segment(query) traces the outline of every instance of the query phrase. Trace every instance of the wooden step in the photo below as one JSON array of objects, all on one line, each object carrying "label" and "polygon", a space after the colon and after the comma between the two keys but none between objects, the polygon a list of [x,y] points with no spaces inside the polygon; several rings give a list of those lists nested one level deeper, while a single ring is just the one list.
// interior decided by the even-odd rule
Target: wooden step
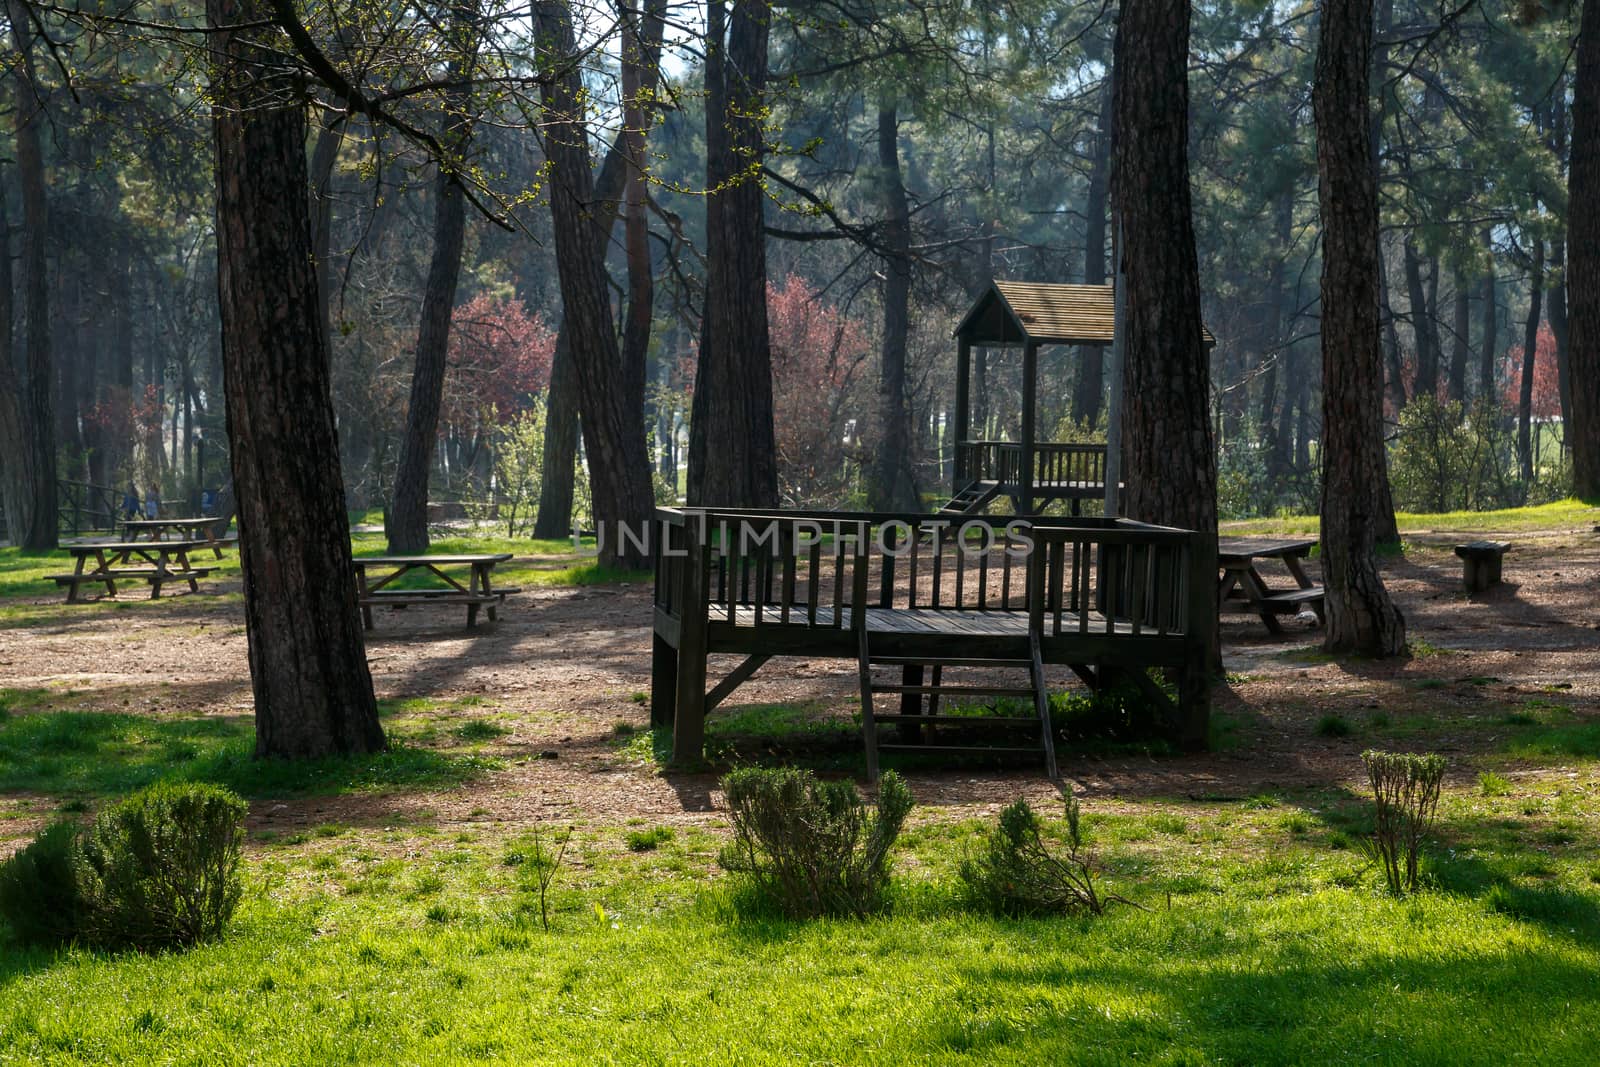
[{"label": "wooden step", "polygon": [[880,723],[905,723],[931,725],[1001,726],[1014,727],[1040,727],[1040,720],[1036,717],[935,715],[898,713],[892,714],[874,713],[874,721]]},{"label": "wooden step", "polygon": [[967,696],[984,695],[991,696],[1032,697],[1036,694],[1032,687],[973,686],[951,685],[915,685],[875,683],[870,686],[873,693],[934,695],[963,695]]},{"label": "wooden step", "polygon": [[870,662],[875,665],[899,665],[937,667],[1004,668],[1027,669],[1032,665],[1029,660],[1021,659],[911,656],[872,656]]},{"label": "wooden step", "polygon": [[954,754],[1024,756],[1036,758],[1044,754],[1041,746],[1027,747],[926,745],[893,743],[880,743],[877,748],[881,751],[914,752],[943,755]]}]

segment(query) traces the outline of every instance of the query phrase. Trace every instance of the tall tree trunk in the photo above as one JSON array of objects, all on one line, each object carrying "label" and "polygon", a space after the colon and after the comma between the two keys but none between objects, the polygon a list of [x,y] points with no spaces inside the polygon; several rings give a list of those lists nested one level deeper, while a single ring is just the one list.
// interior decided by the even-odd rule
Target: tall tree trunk
[{"label": "tall tree trunk", "polygon": [[1523,499],[1531,489],[1533,477],[1532,424],[1532,403],[1543,286],[1544,243],[1542,239],[1535,238],[1529,277],[1530,302],[1528,316],[1525,324],[1523,357],[1520,372],[1517,433],[1517,447]]},{"label": "tall tree trunk", "polygon": [[[540,494],[533,531],[535,538],[558,539],[571,533],[575,473],[579,428],[577,383],[567,322],[564,317],[557,336],[546,408],[545,446],[541,461]],[[595,182],[594,201],[590,208],[596,240],[602,250],[608,245],[626,193],[630,170],[625,142],[619,139],[608,151]],[[644,11],[641,98],[651,101],[659,78],[661,41],[664,24],[665,0],[647,0]],[[649,126],[653,108],[641,108],[640,127]],[[648,345],[648,319],[643,339]],[[624,337],[624,352],[630,340]]]},{"label": "tall tree trunk", "polygon": [[[1209,362],[1204,342],[1187,157],[1190,8],[1167,0],[1123,0],[1115,38],[1112,199],[1123,237],[1119,247],[1126,284],[1123,322],[1124,366],[1125,513],[1133,519],[1197,530],[1214,575],[1217,531],[1215,454],[1211,432]],[[1191,663],[1181,676],[1182,702],[1189,712],[1174,731],[1185,748],[1203,748],[1207,742],[1210,703],[1208,674],[1217,654],[1214,602],[1204,612],[1209,624],[1203,658]],[[1194,593],[1214,597],[1215,585],[1207,582]]]},{"label": "tall tree trunk", "polygon": [[[444,389],[449,339],[465,235],[465,195],[461,186],[472,130],[470,91],[464,84],[445,93],[451,124],[443,142],[448,158],[437,160],[433,248],[422,304],[409,401],[397,466],[391,507],[384,520],[388,549],[394,555],[425,553],[429,544],[427,521],[428,489]],[[452,8],[451,36],[458,51],[451,59],[446,74],[452,81],[470,77],[475,67],[479,36],[477,7],[470,1]]]},{"label": "tall tree trunk", "polygon": [[878,158],[885,222],[882,235],[885,280],[883,286],[884,327],[880,352],[879,403],[879,433],[869,497],[873,509],[889,511],[915,511],[920,505],[911,464],[912,435],[907,390],[907,366],[909,331],[909,299],[911,278],[909,205],[899,160],[897,109],[886,105],[877,112]]},{"label": "tall tree trunk", "polygon": [[1452,340],[1447,380],[1447,400],[1459,404],[1464,403],[1466,374],[1470,355],[1469,341],[1470,327],[1470,293],[1465,276],[1458,270],[1453,277]]},{"label": "tall tree trunk", "polygon": [[332,331],[331,310],[334,272],[331,260],[331,240],[333,221],[332,177],[344,135],[343,115],[331,108],[325,108],[315,142],[310,169],[310,185],[313,254],[318,276],[318,310],[326,345],[331,352]]},{"label": "tall tree trunk", "polygon": [[1398,415],[1409,400],[1407,391],[1396,320],[1391,300],[1391,290],[1380,244],[1378,276],[1380,315],[1383,324],[1384,394],[1388,403]]},{"label": "tall tree trunk", "polygon": [[[1107,203],[1112,135],[1112,79],[1108,77],[1101,91],[1101,105],[1085,204],[1085,242],[1083,276],[1085,284],[1103,285],[1106,280]],[[1079,370],[1073,395],[1071,414],[1073,422],[1095,426],[1101,417],[1104,395],[1104,355],[1102,346],[1080,346],[1079,351]]]},{"label": "tall tree trunk", "polygon": [[778,500],[770,352],[766,300],[764,192],[758,175],[765,152],[763,127],[771,8],[766,0],[708,0],[705,74],[707,89],[706,151],[708,184],[706,298],[693,399],[688,466],[688,501],[698,505],[774,507]]},{"label": "tall tree trunk", "polygon": [[326,351],[317,312],[317,280],[311,253],[305,150],[306,120],[293,71],[276,66],[272,32],[256,26],[270,16],[263,0],[207,0],[213,63],[213,122],[216,148],[218,275],[225,393],[234,491],[238,505],[248,647],[256,714],[256,756],[302,758],[380,750],[385,747],[360,627]]},{"label": "tall tree trunk", "polygon": [[1564,231],[1552,238],[1550,249],[1550,272],[1546,280],[1556,279],[1547,290],[1546,313],[1555,344],[1561,417],[1563,421],[1563,449],[1569,444],[1566,428],[1570,421],[1571,395],[1570,340],[1566,277],[1566,235]]},{"label": "tall tree trunk", "polygon": [[39,130],[44,121],[43,100],[35,75],[31,23],[23,0],[8,0],[14,48],[14,120],[18,173],[22,194],[23,319],[26,348],[22,363],[20,412],[25,448],[17,458],[27,505],[8,517],[13,543],[31,551],[51,550],[58,545],[57,464],[53,396],[54,387],[47,254],[49,237],[46,182]]},{"label": "tall tree trunk", "polygon": [[1433,396],[1437,393],[1439,354],[1438,336],[1432,306],[1428,300],[1421,273],[1422,258],[1418,253],[1412,240],[1408,238],[1404,243],[1403,254],[1407,291],[1416,358],[1416,371],[1410,392],[1411,397]]},{"label": "tall tree trunk", "polygon": [[1484,228],[1484,241],[1488,255],[1488,270],[1483,280],[1481,336],[1475,402],[1493,404],[1495,395],[1495,364],[1497,356],[1497,304],[1498,298],[1492,229]]},{"label": "tall tree trunk", "polygon": [[1287,260],[1293,241],[1294,190],[1288,187],[1279,194],[1274,205],[1274,230],[1280,254],[1274,259],[1268,295],[1268,314],[1272,316],[1272,337],[1273,353],[1262,376],[1257,422],[1258,439],[1268,448],[1268,471],[1274,482],[1286,465],[1284,451],[1279,448],[1280,426],[1288,424],[1290,412],[1290,391],[1286,388],[1280,425],[1277,410],[1279,377],[1287,378],[1289,371],[1289,347],[1293,325]]},{"label": "tall tree trunk", "polygon": [[1574,492],[1586,500],[1600,499],[1600,213],[1591,208],[1600,201],[1600,4],[1588,3],[1583,6],[1578,43],[1571,131],[1571,152],[1568,204],[1581,206],[1571,212],[1568,225],[1568,292],[1571,395],[1569,438],[1573,459]]},{"label": "tall tree trunk", "polygon": [[589,214],[594,200],[594,178],[590,167],[581,73],[573,59],[576,53],[570,9],[564,0],[536,0],[535,11],[541,37],[550,50],[541,60],[553,66],[552,76],[540,86],[545,126],[545,152],[551,168],[550,201],[565,329],[569,330],[596,524],[602,535],[601,561],[638,568],[648,560],[644,543],[654,503],[642,408],[629,406],[617,338],[613,331],[603,249]]},{"label": "tall tree trunk", "polygon": [[543,539],[559,539],[570,535],[579,428],[577,382],[569,330],[565,318],[558,332],[552,360],[551,378],[547,396],[543,453],[541,457],[540,494],[532,536]]},{"label": "tall tree trunk", "polygon": [[32,503],[28,461],[27,430],[23,408],[23,391],[17,377],[13,347],[12,265],[9,236],[10,231],[6,197],[0,194],[0,508],[6,519],[6,540],[20,540],[21,525],[31,511]]},{"label": "tall tree trunk", "polygon": [[1323,362],[1322,548],[1326,604],[1325,649],[1386,657],[1404,652],[1405,621],[1390,597],[1376,566],[1375,549],[1388,496],[1382,417],[1383,363],[1378,316],[1378,202],[1368,87],[1373,41],[1373,0],[1324,0],[1313,88],[1323,240],[1321,347]]},{"label": "tall tree trunk", "polygon": [[627,273],[627,299],[622,330],[621,351],[628,406],[646,413],[646,368],[654,306],[653,264],[649,246],[647,177],[649,166],[646,135],[653,117],[652,99],[660,56],[666,0],[652,0],[641,13],[632,0],[624,0],[621,73],[624,128],[620,140],[627,161],[623,192],[624,248]]}]

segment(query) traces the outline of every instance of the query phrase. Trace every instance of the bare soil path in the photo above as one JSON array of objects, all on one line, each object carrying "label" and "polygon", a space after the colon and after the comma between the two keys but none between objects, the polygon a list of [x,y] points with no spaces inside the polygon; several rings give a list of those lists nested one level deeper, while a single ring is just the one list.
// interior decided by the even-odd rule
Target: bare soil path
[{"label": "bare soil path", "polygon": [[[1184,757],[1062,755],[1062,771],[1075,790],[1113,805],[1118,797],[1218,798],[1353,782],[1371,735],[1323,736],[1318,725],[1331,715],[1357,725],[1381,722],[1399,748],[1418,742],[1454,757],[1463,774],[1503,739],[1494,726],[1528,700],[1553,699],[1581,718],[1600,717],[1600,536],[1588,530],[1503,535],[1517,545],[1505,559],[1505,585],[1470,599],[1460,592],[1460,564],[1449,548],[1460,536],[1408,535],[1408,555],[1384,562],[1384,577],[1402,605],[1417,656],[1396,662],[1332,662],[1317,651],[1321,632],[1307,616],[1287,621],[1285,635],[1272,636],[1253,618],[1229,616],[1222,627],[1229,685],[1217,696],[1218,750]],[[713,774],[666,774],[620,740],[648,728],[649,593],[643,585],[528,590],[509,599],[497,622],[466,631],[458,610],[419,608],[380,614],[368,648],[380,697],[449,702],[475,696],[454,715],[488,714],[511,731],[486,747],[507,765],[466,787],[440,792],[313,798],[257,806],[257,826],[289,828],[331,820],[370,825],[415,815],[450,824],[516,824],[537,819],[687,823],[713,820]],[[237,600],[204,595],[179,598],[161,609],[120,612],[110,605],[67,605],[45,625],[0,630],[0,688],[58,690],[80,707],[165,714],[249,714],[250,697],[242,616]],[[846,721],[856,706],[855,664],[843,661],[779,660],[769,664],[727,702],[728,715],[756,705],[789,704]],[[976,815],[1023,795],[1049,797],[1054,790],[1035,770],[923,770],[908,776],[921,803]]]}]

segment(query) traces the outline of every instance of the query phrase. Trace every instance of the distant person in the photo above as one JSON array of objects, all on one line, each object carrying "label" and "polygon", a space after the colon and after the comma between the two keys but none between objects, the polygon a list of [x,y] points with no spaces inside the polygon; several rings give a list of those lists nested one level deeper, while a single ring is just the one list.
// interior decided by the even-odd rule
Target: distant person
[{"label": "distant person", "polygon": [[210,488],[203,488],[200,497],[200,513],[202,517],[214,517],[216,513],[217,501],[217,493]]},{"label": "distant person", "polygon": [[138,492],[136,486],[130,482],[123,495],[120,509],[122,520],[127,521],[138,518],[141,510]]},{"label": "distant person", "polygon": [[159,518],[160,502],[158,490],[153,486],[148,490],[144,503],[145,516],[149,521]]}]

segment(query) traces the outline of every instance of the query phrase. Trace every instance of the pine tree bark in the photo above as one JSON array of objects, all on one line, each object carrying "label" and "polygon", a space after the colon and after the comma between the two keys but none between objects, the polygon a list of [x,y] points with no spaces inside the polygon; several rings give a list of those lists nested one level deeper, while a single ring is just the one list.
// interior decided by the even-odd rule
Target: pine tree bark
[{"label": "pine tree bark", "polygon": [[[1106,280],[1107,201],[1110,170],[1112,103],[1111,78],[1102,89],[1100,115],[1085,204],[1085,242],[1083,276],[1085,284],[1103,285]],[[1105,390],[1104,375],[1104,354],[1102,346],[1081,346],[1078,351],[1079,367],[1071,408],[1073,422],[1094,427],[1101,418]]]},{"label": "pine tree bark", "polygon": [[1377,570],[1375,549],[1388,495],[1382,423],[1383,360],[1378,319],[1378,200],[1369,112],[1369,80],[1373,41],[1373,0],[1324,0],[1313,91],[1323,237],[1321,348],[1323,361],[1322,551],[1326,604],[1325,650],[1391,657],[1405,651],[1405,625]]},{"label": "pine tree bark", "polygon": [[646,375],[654,302],[653,263],[649,247],[647,134],[654,112],[652,103],[664,29],[665,0],[651,0],[641,12],[631,0],[624,4],[621,70],[623,113],[623,131],[619,141],[626,158],[622,206],[627,287],[621,342],[621,353],[628,405],[646,413]]},{"label": "pine tree bark", "polygon": [[19,538],[19,525],[31,509],[31,485],[24,468],[27,452],[27,438],[22,407],[23,397],[14,362],[13,343],[12,267],[9,236],[10,231],[6,197],[0,194],[0,510],[5,516],[5,540]]},{"label": "pine tree bark", "polygon": [[550,201],[565,328],[569,331],[595,518],[601,534],[601,562],[641,568],[648,560],[645,544],[653,508],[653,494],[642,407],[630,407],[616,335],[613,331],[603,251],[590,215],[594,201],[594,178],[590,166],[581,72],[572,59],[576,53],[570,9],[564,0],[538,0],[534,8],[541,37],[551,51],[542,59],[556,67],[541,87],[546,156],[550,164]]},{"label": "pine tree bark", "polygon": [[1497,355],[1497,304],[1498,296],[1494,257],[1494,249],[1491,229],[1485,228],[1483,237],[1488,259],[1488,270],[1483,280],[1481,336],[1474,403],[1493,403],[1495,388],[1495,363]]},{"label": "pine tree bark", "polygon": [[899,160],[898,113],[894,106],[882,106],[877,113],[878,161],[885,219],[882,234],[884,269],[883,297],[884,323],[880,357],[879,394],[879,431],[870,489],[870,507],[885,511],[916,511],[920,504],[911,465],[912,432],[907,393],[907,359],[909,336],[909,302],[911,277],[909,205]]},{"label": "pine tree bark", "polygon": [[1465,277],[1458,271],[1453,278],[1452,341],[1446,388],[1447,400],[1459,404],[1464,402],[1466,374],[1470,355],[1469,343],[1470,323],[1470,292]]},{"label": "pine tree bark", "polygon": [[375,751],[384,747],[360,625],[325,344],[317,313],[317,281],[311,250],[307,189],[305,108],[293,72],[276,65],[272,33],[256,25],[270,16],[262,0],[207,0],[214,60],[212,94],[216,151],[218,278],[226,406],[234,489],[239,512],[247,639],[257,722],[256,756],[298,758]]},{"label": "pine tree bark", "polygon": [[767,316],[764,193],[759,173],[765,153],[763,115],[771,10],[767,0],[708,0],[705,75],[707,91],[706,145],[708,186],[706,295],[693,399],[688,462],[688,501],[697,506],[776,507],[778,499],[770,350]]},{"label": "pine tree bark", "polygon": [[1523,499],[1531,489],[1533,479],[1532,422],[1532,402],[1537,350],[1538,332],[1542,309],[1544,245],[1542,239],[1535,239],[1529,278],[1530,299],[1529,312],[1525,323],[1523,357],[1520,372],[1517,423],[1517,448]]},{"label": "pine tree bark", "polygon": [[39,130],[44,121],[43,97],[36,81],[30,18],[23,0],[8,0],[14,50],[14,122],[18,175],[22,197],[22,259],[23,285],[22,318],[25,341],[19,408],[24,449],[13,457],[21,473],[22,494],[15,512],[7,510],[12,542],[29,551],[43,551],[58,547],[57,463],[54,412],[54,376],[47,263],[48,240],[48,197]]},{"label": "pine tree bark", "polygon": [[[1123,0],[1115,38],[1112,200],[1123,238],[1119,251],[1125,279],[1124,368],[1125,513],[1132,519],[1197,530],[1214,574],[1217,532],[1215,457],[1209,413],[1209,358],[1204,342],[1187,157],[1190,5],[1158,0]],[[1209,720],[1209,667],[1217,658],[1216,610],[1213,602],[1204,615],[1211,622],[1203,661],[1182,672],[1182,703],[1193,712],[1177,725],[1178,740],[1187,748],[1205,747]],[[1214,597],[1214,583],[1198,591]]]},{"label": "pine tree bark", "polygon": [[1404,243],[1403,256],[1409,306],[1416,356],[1416,372],[1410,392],[1411,397],[1433,396],[1437,394],[1439,358],[1438,334],[1432,308],[1422,281],[1421,260],[1413,242],[1409,238]]},{"label": "pine tree bark", "polygon": [[1568,221],[1568,295],[1571,398],[1568,438],[1572,451],[1575,494],[1587,500],[1600,499],[1600,214],[1592,206],[1600,202],[1600,4],[1588,3],[1583,6],[1579,33],[1571,123],[1571,150],[1568,203],[1575,206]]},{"label": "pine tree bark", "polygon": [[470,91],[460,80],[470,77],[475,66],[479,35],[477,6],[471,2],[452,6],[450,35],[457,50],[447,66],[447,78],[459,84],[444,94],[451,125],[443,141],[448,158],[438,160],[434,194],[435,217],[430,265],[423,295],[409,400],[390,509],[384,520],[389,552],[397,555],[426,553],[429,543],[427,520],[428,488],[444,391],[449,338],[464,245],[466,200],[460,184],[472,132]]},{"label": "pine tree bark", "polygon": [[[533,532],[535,538],[558,539],[570,535],[579,428],[577,385],[569,331],[565,317],[558,331],[547,398],[544,453],[541,459],[540,495]],[[628,161],[629,143],[619,139],[608,151],[595,181],[594,200],[590,211],[600,248],[607,247],[627,194],[627,184],[634,170]],[[647,0],[642,19],[639,98],[647,103],[640,108],[639,125],[641,129],[649,127],[654,108],[651,104],[658,82],[666,0]],[[634,306],[653,305],[653,286],[648,300],[630,298],[627,322],[632,323],[633,334],[624,333],[624,363],[638,363],[637,346],[641,344],[639,325],[632,320]],[[648,346],[650,321],[643,319],[642,344]],[[648,205],[648,193],[638,196],[642,207]],[[630,265],[637,262],[636,250]]]}]

